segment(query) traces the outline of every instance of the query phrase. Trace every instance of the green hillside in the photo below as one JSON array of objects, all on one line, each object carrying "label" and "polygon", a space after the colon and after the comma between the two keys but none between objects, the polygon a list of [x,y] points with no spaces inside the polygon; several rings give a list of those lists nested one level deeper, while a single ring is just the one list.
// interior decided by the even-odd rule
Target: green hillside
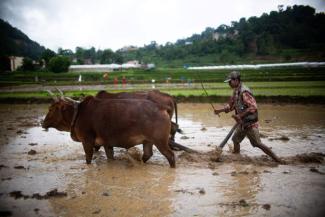
[{"label": "green hillside", "polygon": [[[202,33],[193,35],[187,38],[177,40],[175,43],[168,42],[164,45],[160,45],[153,41],[149,44],[139,48],[132,46],[128,49],[120,49],[115,52],[108,48],[102,50],[93,48],[87,49],[77,46],[74,51],[69,49],[59,48],[57,54],[68,57],[70,61],[75,60],[74,64],[101,64],[122,63],[131,60],[138,60],[143,63],[155,63],[156,67],[161,68],[179,68],[185,66],[239,64],[269,63],[280,62],[313,61],[325,61],[325,13],[316,13],[314,8],[309,6],[295,5],[284,9],[280,5],[277,11],[273,11],[269,13],[265,13],[259,17],[240,18],[240,20],[231,22],[231,25],[221,25],[215,28],[211,27],[206,28]],[[40,58],[46,48],[31,40],[23,33],[6,22],[0,19],[0,57],[11,55],[29,57],[35,60]],[[48,64],[50,57],[46,59],[43,54],[43,57]],[[51,58],[55,55],[51,53]]]},{"label": "green hillside", "polygon": [[295,5],[284,10],[280,5],[278,11],[273,11],[268,14],[265,13],[259,17],[242,18],[238,21],[232,21],[231,26],[225,25],[221,25],[216,28],[208,27],[200,34],[195,34],[190,37],[178,40],[174,43],[167,43],[164,45],[159,45],[154,41],[147,45],[136,50],[124,51],[117,51],[122,55],[125,60],[139,59],[145,62],[153,62],[161,66],[170,66],[179,67],[187,64],[192,66],[199,65],[233,64],[248,63],[295,61],[320,61],[325,59],[325,13],[315,13],[315,9],[309,6],[299,6]]},{"label": "green hillside", "polygon": [[33,41],[25,34],[18,29],[12,26],[7,22],[1,19],[0,20],[0,57],[7,56],[19,56],[28,57],[35,60],[39,59],[43,51],[45,51],[45,48],[37,43],[38,42]]}]

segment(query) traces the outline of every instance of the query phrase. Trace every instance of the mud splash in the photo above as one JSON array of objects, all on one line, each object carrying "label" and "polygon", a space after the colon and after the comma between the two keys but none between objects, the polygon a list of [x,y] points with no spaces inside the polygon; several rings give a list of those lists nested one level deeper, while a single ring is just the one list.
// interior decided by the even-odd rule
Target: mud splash
[{"label": "mud splash", "polygon": [[[214,162],[221,163],[235,163],[233,162],[244,164],[250,164],[258,166],[270,166],[272,167],[280,165],[278,163],[273,161],[272,159],[265,155],[260,156],[250,157],[246,155],[232,154],[223,154],[219,151],[211,151],[207,152],[195,153],[190,153],[184,152],[178,155],[179,162],[184,164],[193,163],[198,163],[199,165],[205,162],[206,163]],[[298,154],[294,156],[282,157],[283,163],[287,165],[312,164],[322,164],[324,161],[325,153],[318,153],[312,152],[310,153]]]}]

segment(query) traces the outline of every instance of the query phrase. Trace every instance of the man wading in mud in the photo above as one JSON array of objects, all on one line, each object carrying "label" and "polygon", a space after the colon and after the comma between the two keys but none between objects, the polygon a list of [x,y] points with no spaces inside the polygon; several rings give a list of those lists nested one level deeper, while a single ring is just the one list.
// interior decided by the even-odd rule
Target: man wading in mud
[{"label": "man wading in mud", "polygon": [[234,145],[234,149],[233,153],[238,154],[240,153],[240,144],[243,139],[247,136],[251,143],[253,147],[258,147],[273,159],[277,162],[283,163],[270,149],[261,142],[260,136],[258,128],[258,114],[256,101],[250,89],[245,86],[241,81],[240,76],[240,72],[236,71],[232,71],[224,82],[228,82],[230,87],[234,90],[233,95],[228,103],[221,109],[215,109],[214,113],[218,115],[219,113],[223,112],[227,113],[235,109],[235,115],[231,116],[240,124],[237,128],[232,138]]}]

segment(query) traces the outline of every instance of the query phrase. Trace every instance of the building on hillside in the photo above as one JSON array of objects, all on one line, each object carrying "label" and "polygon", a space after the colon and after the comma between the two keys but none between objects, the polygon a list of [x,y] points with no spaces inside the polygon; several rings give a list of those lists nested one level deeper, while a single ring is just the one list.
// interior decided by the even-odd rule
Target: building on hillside
[{"label": "building on hillside", "polygon": [[155,69],[155,64],[153,63],[149,63],[145,65],[145,68],[149,70]]},{"label": "building on hillside", "polygon": [[11,71],[15,71],[20,67],[23,65],[23,61],[24,57],[10,56],[9,55],[10,63],[10,69]]},{"label": "building on hillside", "polygon": [[84,63],[85,65],[89,65],[93,64],[92,60],[90,58],[86,58],[85,60],[84,58]]},{"label": "building on hillside", "polygon": [[124,47],[120,49],[120,51],[125,52],[138,50],[139,49],[135,46],[131,46],[133,45],[129,46],[124,46]]},{"label": "building on hillside", "polygon": [[238,30],[234,30],[230,32],[225,36],[228,38],[233,40],[237,38],[239,35],[239,31]]},{"label": "building on hillside", "polygon": [[212,34],[212,38],[217,41],[223,38],[227,38],[234,39],[239,35],[239,31],[237,30],[233,30],[235,31],[231,31],[227,33],[221,32],[215,32]]},{"label": "building on hillside", "polygon": [[220,39],[228,37],[227,36],[227,34],[225,33],[214,32],[212,35],[212,38],[217,41]]},{"label": "building on hillside", "polygon": [[129,66],[131,68],[141,68],[141,65],[139,61],[137,60],[131,60],[127,62],[122,65],[122,66],[125,65]]},{"label": "building on hillside", "polygon": [[75,57],[74,57],[71,62],[73,63],[77,63],[78,61],[79,60]]}]

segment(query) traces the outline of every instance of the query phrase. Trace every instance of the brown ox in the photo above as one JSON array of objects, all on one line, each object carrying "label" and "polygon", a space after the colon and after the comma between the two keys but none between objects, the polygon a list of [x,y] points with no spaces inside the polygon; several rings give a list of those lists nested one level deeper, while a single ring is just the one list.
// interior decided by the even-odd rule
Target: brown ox
[{"label": "brown ox", "polygon": [[131,92],[111,93],[101,90],[103,91],[99,91],[96,95],[97,98],[106,99],[146,99],[151,101],[157,104],[157,105],[166,107],[169,116],[171,120],[175,111],[175,119],[176,123],[172,122],[171,123],[171,130],[170,134],[171,136],[171,140],[174,141],[174,139],[176,132],[181,132],[181,130],[179,130],[177,116],[177,104],[173,97],[168,94],[158,91],[160,90],[141,91]]},{"label": "brown ox", "polygon": [[102,100],[88,95],[81,103],[67,101],[63,99],[58,99],[50,106],[49,111],[43,122],[42,127],[46,129],[52,127],[61,131],[70,131],[73,140],[82,142],[86,157],[87,164],[91,163],[93,152],[93,147],[97,144],[104,146],[107,157],[110,158],[111,151],[113,146],[118,147],[129,148],[142,143],[145,151],[142,158],[145,163],[152,155],[152,144],[154,144],[158,149],[168,160],[170,167],[175,167],[175,158],[174,154],[168,145],[169,134],[170,130],[170,120],[165,108],[154,103],[148,100],[132,100],[128,99],[120,100],[108,99]]}]

